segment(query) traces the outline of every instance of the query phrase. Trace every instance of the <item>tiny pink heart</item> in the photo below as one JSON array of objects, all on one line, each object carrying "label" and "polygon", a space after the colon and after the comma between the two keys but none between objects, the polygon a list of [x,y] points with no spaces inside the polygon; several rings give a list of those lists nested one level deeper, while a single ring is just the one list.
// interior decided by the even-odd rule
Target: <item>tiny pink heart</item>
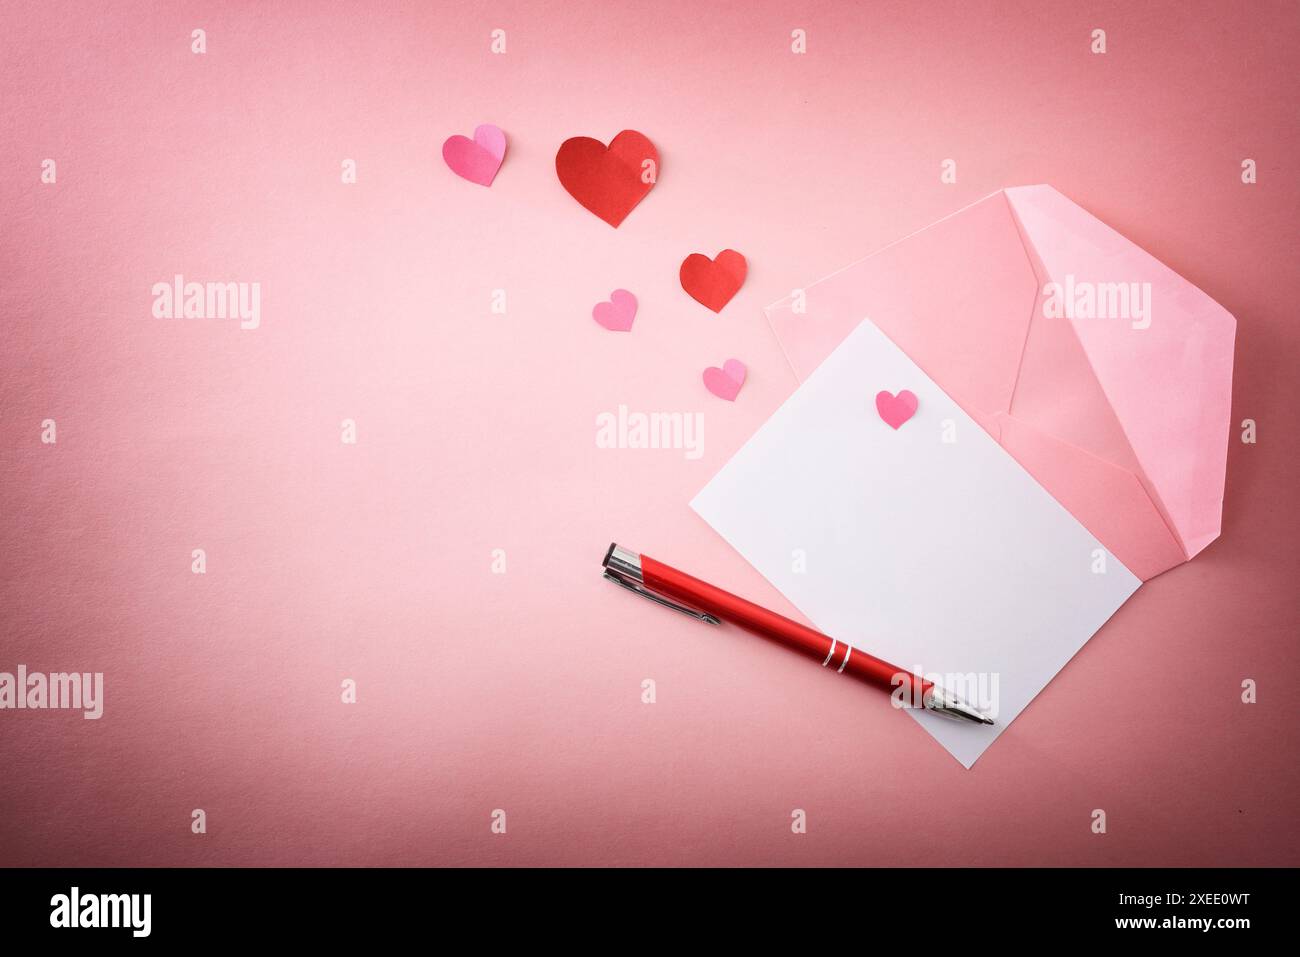
[{"label": "tiny pink heart", "polygon": [[734,358],[727,360],[721,368],[711,366],[703,371],[703,382],[707,389],[713,394],[728,401],[734,401],[746,378],[747,370],[745,364]]},{"label": "tiny pink heart", "polygon": [[908,390],[902,390],[896,396],[887,391],[880,391],[876,397],[876,407],[879,415],[882,420],[896,430],[913,416],[917,410],[919,401],[916,395]]},{"label": "tiny pink heart", "polygon": [[473,141],[461,135],[453,135],[444,142],[442,150],[444,160],[452,171],[463,178],[480,185],[490,186],[502,164],[506,150],[506,135],[500,128],[491,124],[482,124],[475,129]]},{"label": "tiny pink heart", "polygon": [[612,291],[609,301],[600,302],[592,308],[592,316],[597,323],[610,331],[630,331],[637,309],[637,300],[633,294],[623,288]]}]

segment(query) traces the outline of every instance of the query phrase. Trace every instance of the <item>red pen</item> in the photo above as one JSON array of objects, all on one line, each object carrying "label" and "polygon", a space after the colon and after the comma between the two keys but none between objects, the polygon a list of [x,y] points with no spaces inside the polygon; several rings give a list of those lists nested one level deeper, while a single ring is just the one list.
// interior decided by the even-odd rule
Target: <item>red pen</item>
[{"label": "red pen", "polygon": [[639,553],[611,543],[603,562],[604,577],[642,596],[707,623],[717,625],[726,621],[803,653],[829,667],[889,691],[907,684],[906,696],[919,699],[920,706],[947,717],[991,725],[994,721],[944,688],[853,647]]}]

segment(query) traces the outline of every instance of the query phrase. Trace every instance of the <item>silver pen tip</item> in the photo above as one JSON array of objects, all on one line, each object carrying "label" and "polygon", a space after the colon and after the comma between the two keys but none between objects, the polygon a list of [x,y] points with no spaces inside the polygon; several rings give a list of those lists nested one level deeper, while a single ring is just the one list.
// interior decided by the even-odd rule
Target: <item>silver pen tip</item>
[{"label": "silver pen tip", "polygon": [[995,720],[967,703],[957,695],[934,685],[924,696],[923,704],[926,709],[952,719],[972,722],[984,725],[993,725]]}]

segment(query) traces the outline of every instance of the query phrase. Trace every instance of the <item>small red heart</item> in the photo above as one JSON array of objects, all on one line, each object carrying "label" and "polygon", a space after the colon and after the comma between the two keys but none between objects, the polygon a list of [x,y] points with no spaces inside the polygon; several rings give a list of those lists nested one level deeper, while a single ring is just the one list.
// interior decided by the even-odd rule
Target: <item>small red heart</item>
[{"label": "small red heart", "polygon": [[908,390],[902,390],[896,396],[887,391],[880,391],[876,397],[876,407],[879,415],[882,420],[896,430],[914,415],[919,405],[919,401],[916,395]]},{"label": "small red heart", "polygon": [[700,253],[692,253],[682,262],[679,275],[682,288],[696,300],[716,313],[720,312],[742,286],[747,274],[747,263],[744,256],[732,249],[725,249],[712,260]]},{"label": "small red heart", "polygon": [[659,172],[659,155],[653,144],[642,133],[624,129],[607,146],[598,140],[588,137],[569,138],[561,144],[555,159],[556,171],[562,185],[580,204],[612,226],[617,227],[654,186]]}]

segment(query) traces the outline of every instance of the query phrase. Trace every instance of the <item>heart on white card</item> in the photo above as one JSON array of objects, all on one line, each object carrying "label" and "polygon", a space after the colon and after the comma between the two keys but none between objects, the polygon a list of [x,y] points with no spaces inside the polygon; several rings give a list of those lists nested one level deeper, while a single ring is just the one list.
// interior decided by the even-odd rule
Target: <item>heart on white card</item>
[{"label": "heart on white card", "polygon": [[[1140,584],[1123,564],[1109,554],[1103,575],[1093,570],[1102,545],[1003,448],[870,321],[863,321],[811,374],[693,500],[692,507],[825,634],[909,671],[916,670],[994,714],[993,727],[955,721],[912,708],[910,714],[968,768]],[[919,402],[904,429],[863,428],[863,382],[910,384]],[[941,442],[945,420],[954,422],[960,442]],[[795,546],[808,555],[807,566],[794,567],[788,557]],[[863,701],[863,721],[874,720],[871,701]],[[952,684],[975,677],[975,689]]]},{"label": "heart on white card", "polygon": [[919,401],[914,393],[909,390],[903,389],[896,395],[883,390],[876,395],[875,402],[877,412],[880,418],[893,429],[897,430],[915,414]]}]

